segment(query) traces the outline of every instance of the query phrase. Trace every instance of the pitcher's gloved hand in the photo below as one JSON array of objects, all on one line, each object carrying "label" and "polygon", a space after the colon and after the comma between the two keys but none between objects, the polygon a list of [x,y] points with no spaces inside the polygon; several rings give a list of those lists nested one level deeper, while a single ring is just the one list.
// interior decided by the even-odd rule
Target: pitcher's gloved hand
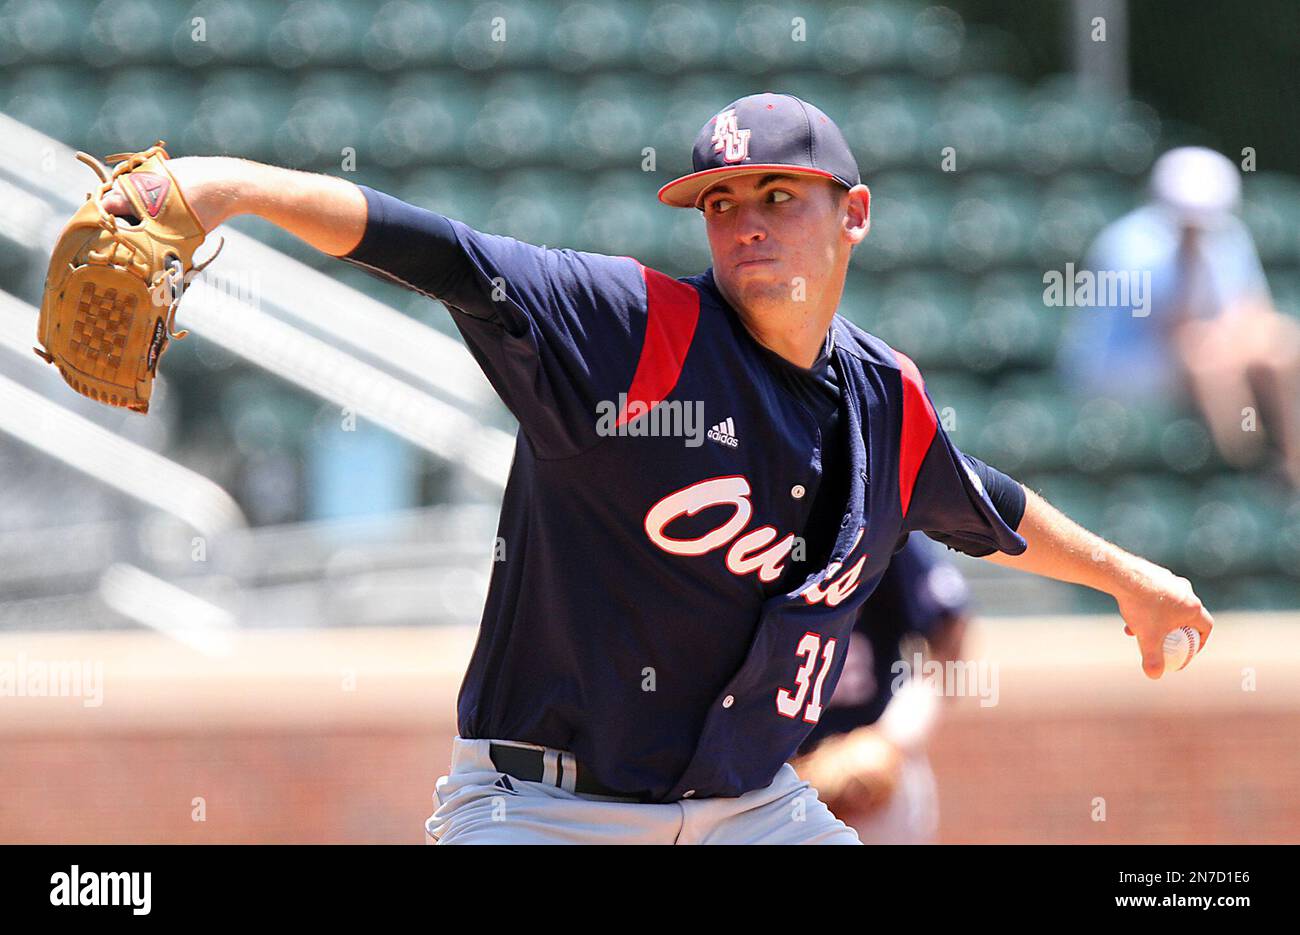
[{"label": "pitcher's gloved hand", "polygon": [[183,338],[188,332],[173,333],[175,314],[189,277],[215,259],[196,266],[192,259],[207,232],[187,202],[167,164],[168,156],[161,141],[144,151],[107,157],[112,168],[81,152],[76,156],[98,174],[100,181],[62,231],[51,258],[38,323],[38,356],[55,365],[72,388],[97,401],[147,413],[158,364],[172,337]]}]

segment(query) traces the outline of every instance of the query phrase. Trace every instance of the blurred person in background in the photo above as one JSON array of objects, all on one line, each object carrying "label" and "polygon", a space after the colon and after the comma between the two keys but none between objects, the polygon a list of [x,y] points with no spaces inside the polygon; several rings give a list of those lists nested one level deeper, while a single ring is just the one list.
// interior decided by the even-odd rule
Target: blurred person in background
[{"label": "blurred person in background", "polygon": [[[960,659],[968,618],[969,588],[960,572],[938,554],[938,546],[923,535],[912,534],[893,558],[877,589],[869,596],[854,626],[841,680],[818,723],[792,763],[800,777],[809,781],[841,820],[854,827],[864,844],[919,844],[936,842],[939,819],[936,783],[926,750],[938,716],[939,698],[915,670],[915,653],[927,646],[926,661],[942,664]],[[828,797],[833,787],[854,787],[833,800]]]},{"label": "blurred person in background", "polygon": [[1280,451],[1287,480],[1300,489],[1300,322],[1275,310],[1252,236],[1236,214],[1241,202],[1241,179],[1236,167],[1226,156],[1202,147],[1182,147],[1163,153],[1152,170],[1150,201],[1104,228],[1091,249],[1085,265],[1095,275],[1120,272],[1145,277],[1149,272],[1148,288],[1130,294],[1129,304],[1107,304],[1101,286],[1096,290],[1100,307],[1077,309],[1066,333],[1059,362],[1067,384],[1084,396],[1122,396],[1127,400],[1192,404],[1199,410],[1224,461],[1239,469],[1257,464],[1264,455],[1265,432],[1257,430],[1262,423]]}]

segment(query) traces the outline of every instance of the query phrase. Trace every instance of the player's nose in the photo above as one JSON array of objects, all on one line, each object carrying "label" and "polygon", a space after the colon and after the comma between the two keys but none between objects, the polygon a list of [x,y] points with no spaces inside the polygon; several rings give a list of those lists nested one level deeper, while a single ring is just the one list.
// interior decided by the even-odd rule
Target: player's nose
[{"label": "player's nose", "polygon": [[734,213],[733,228],[738,243],[751,243],[766,237],[767,232],[760,203],[747,199],[742,199],[731,209]]},{"label": "player's nose", "polygon": [[767,235],[766,228],[759,219],[751,214],[748,218],[744,216],[738,217],[735,229],[736,242],[742,245],[747,245],[763,241]]}]

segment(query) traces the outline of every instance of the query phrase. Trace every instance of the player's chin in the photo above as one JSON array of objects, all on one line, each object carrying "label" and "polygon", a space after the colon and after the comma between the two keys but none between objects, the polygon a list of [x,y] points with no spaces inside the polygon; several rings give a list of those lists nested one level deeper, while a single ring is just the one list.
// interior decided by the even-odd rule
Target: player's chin
[{"label": "player's chin", "polygon": [[743,279],[737,283],[734,291],[746,305],[752,308],[759,308],[782,304],[790,300],[790,287],[778,278],[765,278],[756,278],[747,280]]},{"label": "player's chin", "polygon": [[779,274],[780,262],[775,260],[761,260],[741,263],[733,267],[732,275],[736,277],[755,278],[776,278]]},{"label": "player's chin", "polygon": [[769,289],[783,280],[775,262],[742,266],[731,270],[730,279],[735,291],[743,293],[748,291],[759,292]]}]

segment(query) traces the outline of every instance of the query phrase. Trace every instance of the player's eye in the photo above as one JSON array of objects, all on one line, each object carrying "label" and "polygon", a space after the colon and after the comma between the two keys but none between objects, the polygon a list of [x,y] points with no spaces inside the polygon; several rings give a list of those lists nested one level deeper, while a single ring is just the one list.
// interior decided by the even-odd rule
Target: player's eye
[{"label": "player's eye", "polygon": [[[706,211],[717,213],[729,209],[733,203],[730,199],[723,197],[719,197],[710,202],[706,203]],[[768,197],[776,203],[783,203],[793,198],[793,194],[787,191],[778,189],[775,189],[768,192]]]}]

